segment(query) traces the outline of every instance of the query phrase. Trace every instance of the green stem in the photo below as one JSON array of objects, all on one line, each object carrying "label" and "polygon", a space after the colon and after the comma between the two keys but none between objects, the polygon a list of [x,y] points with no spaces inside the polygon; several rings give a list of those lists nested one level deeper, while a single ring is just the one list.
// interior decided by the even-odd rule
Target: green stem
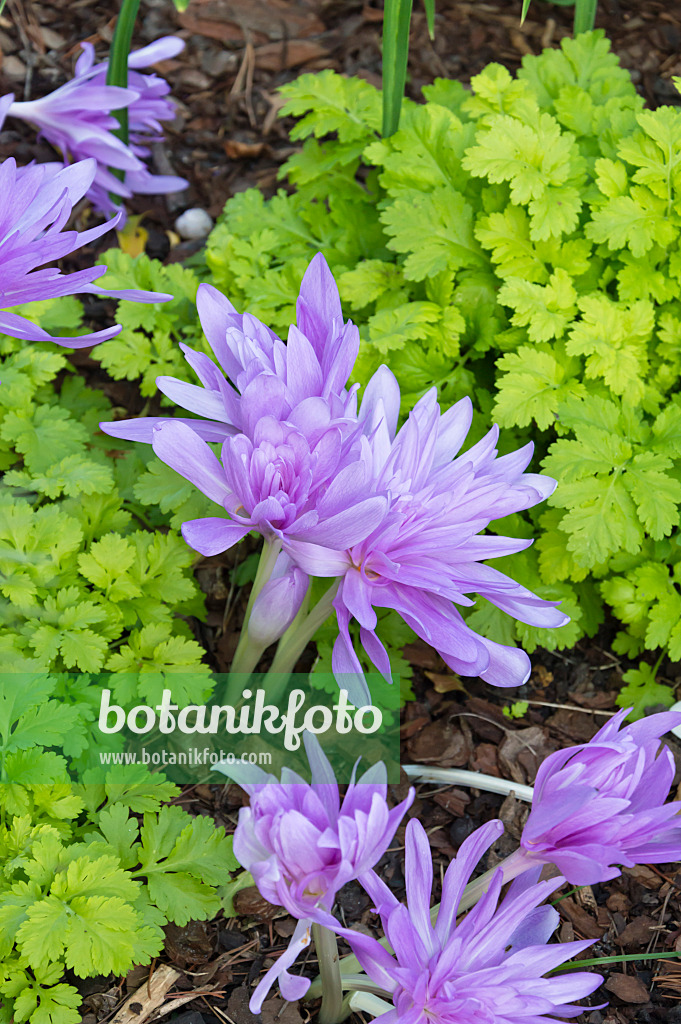
[{"label": "green stem", "polygon": [[267,646],[252,643],[249,638],[248,631],[248,626],[253,607],[257,598],[265,585],[269,581],[281,549],[281,544],[279,540],[265,542],[261,554],[256,575],[249,598],[238,644],[234,656],[231,669],[231,674],[242,673],[250,673],[254,669]]},{"label": "green stem", "polygon": [[[107,85],[116,86],[127,88],[128,82],[128,62],[131,46],[134,26],[141,0],[123,0],[117,21],[112,42],[106,80]],[[129,128],[127,107],[113,112],[121,127],[113,132],[127,145],[129,140]],[[114,174],[123,181],[124,172],[117,169],[112,169]]]},{"label": "green stem", "polygon": [[333,611],[333,602],[339,586],[339,581],[335,581],[323,595],[318,602],[302,620],[296,619],[280,640],[272,665],[267,675],[271,676],[291,673],[300,656],[317,631]]},{"label": "green stem", "polygon": [[312,931],[319,964],[320,974],[322,982],[322,1002],[319,1014],[319,1024],[337,1024],[341,1020],[343,999],[337,942],[335,934],[327,928],[315,923],[312,927]]},{"label": "green stem", "polygon": [[352,993],[347,1005],[350,1011],[361,1011],[369,1013],[375,1018],[387,1012],[395,1010],[393,1004],[387,1002],[374,993],[357,991]]}]

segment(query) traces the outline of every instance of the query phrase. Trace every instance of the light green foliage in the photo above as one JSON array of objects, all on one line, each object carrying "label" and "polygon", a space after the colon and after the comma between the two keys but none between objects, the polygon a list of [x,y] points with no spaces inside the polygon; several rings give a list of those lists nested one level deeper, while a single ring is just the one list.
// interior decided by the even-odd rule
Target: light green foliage
[{"label": "light green foliage", "polygon": [[516,719],[523,718],[528,711],[529,705],[527,701],[517,701],[510,705],[502,707],[502,711],[505,716],[512,719]]},{"label": "light green foliage", "polygon": [[[21,346],[20,342],[2,337],[0,347],[5,352],[0,393],[0,461],[5,470],[0,498],[0,615],[4,626],[0,638],[0,660],[4,669],[50,669],[92,672],[119,667],[148,671],[180,668],[206,673],[202,650],[177,614],[202,615],[203,602],[190,571],[194,556],[177,531],[165,532],[169,508],[153,510],[155,532],[140,528],[134,489],[145,485],[145,463],[132,444],[115,441],[115,458],[108,453],[113,441],[96,431],[99,420],[113,418],[110,406],[103,394],[86,387],[79,378],[67,374],[57,391],[56,376],[68,366],[64,355],[52,346]],[[69,299],[32,311],[32,315],[57,317],[57,306],[66,301],[65,320],[74,314]]]},{"label": "light green foliage", "polygon": [[[492,63],[464,87],[441,79],[424,89],[425,104],[404,101],[398,132],[379,140],[380,95],[369,84],[327,72],[302,77],[284,87],[285,112],[299,118],[292,135],[304,145],[281,169],[295,190],[267,201],[254,189],[230,199],[208,243],[207,260],[215,281],[241,309],[252,309],[284,332],[294,316],[292,300],[307,261],[321,249],[337,278],[345,311],[360,327],[363,339],[354,379],[364,384],[381,362],[388,362],[402,386],[403,413],[433,384],[444,408],[468,393],[479,410],[472,430],[476,440],[493,421],[501,424],[503,452],[533,439],[536,461],[559,480],[552,506],[520,521],[537,537],[536,551],[508,559],[508,574],[544,596],[562,601],[573,622],[551,632],[517,624],[481,600],[469,614],[470,625],[503,642],[569,646],[600,623],[602,597],[618,611],[618,583],[637,566],[620,567],[618,559],[638,559],[678,528],[681,493],[681,421],[674,395],[681,377],[681,111],[670,106],[649,112],[601,31],[562,40],[560,48],[525,58],[517,76]],[[637,622],[626,619],[631,650],[661,643],[678,652],[670,610],[681,596],[670,573],[666,593],[652,596]]]},{"label": "light green foliage", "polygon": [[[160,774],[151,775],[142,765],[111,769],[103,782],[74,784],[66,771],[83,745],[88,726],[87,704],[65,702],[59,676],[42,674],[18,687],[9,676],[0,687],[0,997],[15,1021],[29,1021],[33,1024],[77,1024],[81,998],[75,987],[64,979],[66,970],[81,978],[110,973],[125,974],[136,964],[147,964],[164,948],[164,925],[215,916],[232,885],[230,874],[239,870],[230,839],[206,817],[193,818],[178,806],[161,806],[180,791]],[[77,696],[85,695],[85,682]]]},{"label": "light green foliage", "polygon": [[99,345],[93,354],[114,379],[138,380],[142,396],[157,395],[156,376],[169,375],[196,382],[178,344],[182,342],[199,351],[210,353],[201,328],[196,309],[196,296],[199,280],[193,271],[177,263],[166,266],[143,255],[133,258],[117,248],[104,252],[102,259],[109,269],[100,282],[103,287],[113,289],[135,288],[173,295],[172,301],[154,303],[120,301],[117,310],[117,320],[124,328],[118,336]]},{"label": "light green foliage", "polygon": [[623,680],[627,685],[621,690],[616,699],[617,705],[621,708],[632,708],[628,718],[633,721],[643,718],[647,708],[662,705],[667,708],[671,707],[675,700],[673,688],[656,682],[656,669],[645,662],[640,662],[638,669],[631,669],[623,674]]}]

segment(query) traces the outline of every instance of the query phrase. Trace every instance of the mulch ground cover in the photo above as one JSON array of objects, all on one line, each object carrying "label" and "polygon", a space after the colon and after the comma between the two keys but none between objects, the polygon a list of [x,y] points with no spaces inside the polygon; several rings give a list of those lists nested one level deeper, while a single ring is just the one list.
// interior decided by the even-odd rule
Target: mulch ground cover
[{"label": "mulch ground cover", "polygon": [[[330,68],[380,84],[381,3],[353,0],[193,0],[182,14],[167,0],[143,0],[134,45],[140,46],[166,33],[177,33],[188,43],[182,55],[159,68],[171,82],[179,108],[164,145],[154,151],[154,170],[186,176],[190,189],[169,197],[139,197],[130,204],[131,212],[144,215],[150,257],[180,260],[193,250],[172,232],[175,219],[183,209],[199,206],[215,218],[231,194],[256,185],[269,194],[276,188],[279,167],[292,151],[285,122],[278,118],[278,86],[303,72]],[[531,784],[541,759],[559,748],[587,741],[613,712],[622,674],[631,665],[610,652],[616,624],[610,623],[593,639],[567,652],[534,652],[531,681],[512,692],[513,700],[528,702],[524,717],[511,720],[501,712],[510,695],[474,680],[457,681],[433,651],[420,643],[407,649],[417,698],[404,709],[402,762],[464,768]],[[610,1004],[603,1010],[586,1010],[579,1020],[593,1024],[681,1024],[681,960],[645,959],[650,952],[681,951],[681,869],[678,865],[638,866],[608,883],[560,893],[560,939],[589,938],[595,943],[584,956],[638,955],[640,959],[599,968],[606,984],[589,1002]],[[177,1009],[170,1018],[180,1024],[249,1024],[256,1021],[247,1008],[251,985],[286,946],[295,924],[284,912],[263,902],[256,890],[245,890],[236,897],[238,918],[168,927],[164,963]],[[520,0],[485,2],[438,0],[435,39],[431,43],[420,3],[413,16],[408,93],[418,99],[421,87],[441,75],[466,82],[492,60],[516,71],[524,55],[558,43],[571,29],[572,9],[533,0],[525,25],[519,26]],[[113,34],[116,5],[98,0],[9,0],[0,21],[0,95],[12,90],[20,100],[40,96],[68,80],[82,39],[89,39],[104,57]],[[681,74],[681,3],[670,0],[600,0],[597,18],[649,106],[679,101],[670,77]],[[480,870],[503,858],[519,835],[528,807],[518,800],[451,786],[419,785],[412,811],[426,827],[435,858],[437,880],[466,837],[482,823],[499,815],[507,829]],[[196,574],[207,596],[208,621],[193,625],[215,671],[229,668],[245,599],[228,585],[234,553],[200,561]],[[134,992],[153,996],[151,975],[158,980],[159,963],[135,970],[125,979],[70,979],[86,995],[84,1021],[129,1024],[144,1013],[137,996],[123,1012],[119,1006]],[[196,785],[185,790],[180,801],[190,813],[209,815],[231,832],[245,797],[237,786]],[[0,159],[15,155],[19,163],[53,159],[55,154],[24,125],[12,120],[0,133]],[[134,384],[110,381],[82,351],[73,357],[79,368],[129,415],[138,414],[142,403]],[[339,910],[347,922],[377,935],[377,920],[361,887],[350,884],[339,896]],[[311,1009],[273,997],[264,1004],[262,1024],[307,1024]],[[381,865],[382,875],[399,896],[403,896],[403,828]],[[681,664],[662,663],[660,679],[681,685]],[[681,745],[671,743],[679,768],[676,786],[681,778]],[[312,952],[303,968],[313,977],[317,968]],[[406,782],[392,791],[395,801],[404,797]],[[81,250],[76,259],[91,264],[93,254]],[[88,306],[95,317],[107,304]]]}]

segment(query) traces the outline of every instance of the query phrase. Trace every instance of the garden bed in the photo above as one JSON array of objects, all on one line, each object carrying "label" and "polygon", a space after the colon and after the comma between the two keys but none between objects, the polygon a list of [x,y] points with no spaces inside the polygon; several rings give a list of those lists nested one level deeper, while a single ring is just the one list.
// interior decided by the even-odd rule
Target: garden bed
[{"label": "garden bed", "polygon": [[[301,73],[329,68],[379,84],[381,12],[377,5],[339,2],[286,4],[283,0],[193,0],[185,14],[177,14],[167,0],[143,1],[139,44],[175,31],[188,41],[184,54],[160,68],[171,81],[180,108],[165,145],[155,151],[155,170],[187,176],[190,190],[170,197],[136,197],[129,205],[147,232],[146,254],[172,264],[194,254],[198,243],[180,241],[172,226],[182,209],[198,205],[216,219],[229,197],[255,185],[271,196],[276,187],[278,169],[293,151],[286,120],[277,119],[277,87]],[[415,697],[402,713],[403,762],[468,769],[531,784],[541,759],[557,749],[587,741],[615,710],[622,674],[637,664],[611,651],[617,624],[609,619],[593,640],[581,640],[574,649],[556,652],[534,651],[531,681],[512,692],[513,709],[506,693],[471,679],[461,682],[432,650],[419,643],[407,647]],[[681,951],[681,874],[677,864],[630,868],[613,881],[577,890],[560,901],[560,940],[594,939],[591,956],[638,955],[636,961],[602,967],[606,985],[589,1003],[609,1002],[608,1009],[585,1011],[580,1020],[589,1024],[680,1024],[681,972],[677,960],[646,960],[646,952]],[[177,972],[164,1012],[176,998],[183,1024],[250,1024],[256,1020],[247,1008],[250,985],[285,947],[295,923],[249,888],[236,897],[237,918],[168,926],[164,957],[124,979],[71,979],[85,996],[84,1021],[126,1024],[141,1018],[136,998],[161,999],[148,981],[164,962]],[[428,41],[424,14],[416,11],[411,45],[409,94],[418,98],[421,87],[440,75],[467,82],[492,60],[516,71],[524,54],[537,53],[569,34],[572,12],[534,1],[525,25],[519,27],[517,2],[439,4],[434,44]],[[11,0],[0,24],[4,60],[0,72],[1,90],[40,95],[67,80],[75,55],[74,38],[108,45],[114,28],[109,5],[81,0],[63,7]],[[669,84],[672,75],[681,74],[681,12],[662,2],[605,2],[597,18],[650,108],[680,100]],[[426,827],[436,863],[436,881],[465,838],[478,826],[500,815],[512,840],[519,836],[526,808],[520,801],[458,788],[420,785],[411,813]],[[194,572],[207,602],[207,619],[186,618],[215,672],[230,668],[248,593],[232,584],[235,566],[248,552],[242,549],[198,561]],[[147,402],[134,381],[112,381],[89,355],[77,353],[69,357],[91,385],[103,391],[121,417],[159,411],[156,397]],[[209,816],[232,832],[244,797],[236,785],[188,787],[178,801],[189,813]],[[51,149],[14,121],[0,133],[0,159],[14,154],[19,162],[51,159]],[[379,934],[368,898],[354,883],[343,891],[339,905],[346,921]],[[309,1009],[273,997],[264,1004],[263,1024],[307,1024]],[[403,826],[381,865],[382,876],[402,898]],[[681,666],[667,659],[659,665],[658,679],[678,689]],[[107,316],[111,305],[94,299],[86,307],[93,320]],[[92,246],[70,258],[68,270],[92,263]],[[485,868],[506,853],[504,836],[493,849]],[[678,769],[675,785],[681,780],[681,745],[671,742]],[[405,797],[406,785],[392,788],[395,800]],[[312,955],[304,968],[312,977],[317,973]],[[300,667],[309,668],[314,656],[309,651]],[[135,1000],[121,1011],[121,1002],[135,992]]]}]

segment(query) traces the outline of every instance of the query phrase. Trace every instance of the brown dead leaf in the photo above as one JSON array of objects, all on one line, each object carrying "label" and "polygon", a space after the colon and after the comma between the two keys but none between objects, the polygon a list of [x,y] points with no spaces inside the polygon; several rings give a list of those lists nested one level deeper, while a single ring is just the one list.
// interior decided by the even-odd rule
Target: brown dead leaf
[{"label": "brown dead leaf", "polygon": [[619,973],[612,973],[605,983],[605,988],[624,1002],[636,1004],[644,1003],[648,1002],[650,997],[647,988],[636,976]]},{"label": "brown dead leaf", "polygon": [[226,154],[230,159],[238,159],[257,158],[262,152],[265,145],[261,142],[252,143],[242,142],[234,139],[230,139],[223,142],[223,147]]},{"label": "brown dead leaf", "polygon": [[648,943],[654,933],[650,930],[658,923],[647,915],[640,915],[632,919],[616,938],[617,944],[626,949],[642,947]]},{"label": "brown dead leaf", "polygon": [[191,921],[185,926],[179,926],[170,922],[165,928],[165,949],[172,961],[182,967],[188,964],[197,964],[205,962],[213,952],[213,943],[209,936],[205,922],[201,921]]},{"label": "brown dead leaf", "polygon": [[280,912],[280,908],[274,906],[265,900],[260,894],[256,886],[249,886],[236,894],[234,898],[234,908],[239,916],[253,917],[261,921],[266,921],[271,920]]},{"label": "brown dead leaf", "polygon": [[466,692],[465,687],[459,677],[454,674],[443,674],[426,671],[425,675],[433,684],[435,690],[438,694],[442,694],[457,691]]},{"label": "brown dead leaf", "polygon": [[471,770],[485,774],[501,777],[501,773],[499,769],[497,757],[497,748],[494,744],[488,743],[479,743],[475,749],[473,758],[469,761]]},{"label": "brown dead leaf", "polygon": [[297,1003],[285,1001],[279,997],[273,997],[268,999],[263,1003],[262,1010],[262,1020],[263,1024],[302,1024],[302,1018],[297,1007]]},{"label": "brown dead leaf", "polygon": [[604,930],[584,908],[580,906],[571,898],[564,898],[558,905],[559,912],[570,920],[578,934],[584,938],[595,939],[599,939],[604,935]]},{"label": "brown dead leaf", "polygon": [[505,736],[499,747],[499,762],[503,769],[514,781],[525,784],[534,782],[539,766],[546,756],[552,753],[557,749],[557,745],[549,740],[546,730],[539,726],[533,726],[528,728],[510,732]]},{"label": "brown dead leaf", "polygon": [[441,721],[430,723],[408,742],[408,754],[417,763],[434,764],[445,767],[462,766],[468,763],[470,749],[462,732],[451,724]]},{"label": "brown dead leaf", "polygon": [[329,52],[326,47],[312,40],[300,39],[269,43],[255,48],[255,54],[256,64],[258,68],[273,72],[277,72],[294,67],[329,56]]},{"label": "brown dead leaf", "polygon": [[466,806],[470,803],[471,798],[469,794],[457,788],[453,788],[442,792],[437,792],[433,794],[432,798],[435,803],[446,810],[455,817],[461,817],[464,815]]}]

